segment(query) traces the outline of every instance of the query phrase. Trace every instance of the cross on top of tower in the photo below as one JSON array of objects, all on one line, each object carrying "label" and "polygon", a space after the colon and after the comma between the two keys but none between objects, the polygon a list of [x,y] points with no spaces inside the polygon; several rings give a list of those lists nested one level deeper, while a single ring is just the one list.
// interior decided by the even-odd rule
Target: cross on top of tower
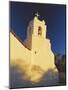
[{"label": "cross on top of tower", "polygon": [[38,13],[38,12],[35,14],[38,18],[40,15]]}]

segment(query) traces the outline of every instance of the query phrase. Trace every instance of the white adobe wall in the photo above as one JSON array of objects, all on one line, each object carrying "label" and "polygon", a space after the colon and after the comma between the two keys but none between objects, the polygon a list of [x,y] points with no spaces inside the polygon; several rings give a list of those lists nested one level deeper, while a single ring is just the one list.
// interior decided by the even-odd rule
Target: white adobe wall
[{"label": "white adobe wall", "polygon": [[31,59],[31,54],[30,50],[29,50],[22,45],[14,35],[10,32],[10,62],[16,62],[18,60],[22,60],[29,64]]}]

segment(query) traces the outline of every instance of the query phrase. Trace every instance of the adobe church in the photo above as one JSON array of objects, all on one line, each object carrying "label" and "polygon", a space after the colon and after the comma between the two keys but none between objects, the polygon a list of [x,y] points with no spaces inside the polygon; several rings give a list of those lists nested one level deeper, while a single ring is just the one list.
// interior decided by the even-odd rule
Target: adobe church
[{"label": "adobe church", "polygon": [[[31,80],[33,82],[38,82],[42,78],[45,73],[46,75],[46,82],[48,77],[48,79],[51,79],[56,78],[54,75],[54,73],[57,73],[57,77],[58,77],[58,71],[55,65],[54,60],[54,55],[51,49],[51,45],[50,40],[46,38],[46,34],[47,30],[46,22],[43,20],[39,20],[38,15],[38,14],[33,18],[34,19],[30,21],[27,28],[27,36],[25,40],[24,41],[20,40],[20,39],[14,32],[10,32],[10,64],[11,66],[16,65],[20,68],[21,72],[24,71],[25,75],[24,78],[27,79]],[[51,71],[52,69],[52,73]],[[47,73],[48,71],[48,75]]]}]

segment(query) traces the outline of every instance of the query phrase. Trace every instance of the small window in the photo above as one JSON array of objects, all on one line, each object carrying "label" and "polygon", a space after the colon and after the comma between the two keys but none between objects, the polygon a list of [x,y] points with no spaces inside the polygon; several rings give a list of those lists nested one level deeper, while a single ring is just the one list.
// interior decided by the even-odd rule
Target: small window
[{"label": "small window", "polygon": [[38,35],[40,35],[41,37],[42,33],[42,29],[39,25],[38,30]]},{"label": "small window", "polygon": [[37,53],[35,50],[35,55]]}]

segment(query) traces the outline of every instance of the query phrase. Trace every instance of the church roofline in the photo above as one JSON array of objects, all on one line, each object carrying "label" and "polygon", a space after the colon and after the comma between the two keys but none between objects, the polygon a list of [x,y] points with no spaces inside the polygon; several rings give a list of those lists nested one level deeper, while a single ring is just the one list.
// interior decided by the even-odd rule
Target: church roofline
[{"label": "church roofline", "polygon": [[[25,42],[21,40],[19,36],[17,36],[17,35],[14,31],[10,31],[10,33],[12,33],[15,38],[26,48],[28,49],[24,44],[23,42]],[[30,50],[30,49],[29,48],[29,50]]]}]

